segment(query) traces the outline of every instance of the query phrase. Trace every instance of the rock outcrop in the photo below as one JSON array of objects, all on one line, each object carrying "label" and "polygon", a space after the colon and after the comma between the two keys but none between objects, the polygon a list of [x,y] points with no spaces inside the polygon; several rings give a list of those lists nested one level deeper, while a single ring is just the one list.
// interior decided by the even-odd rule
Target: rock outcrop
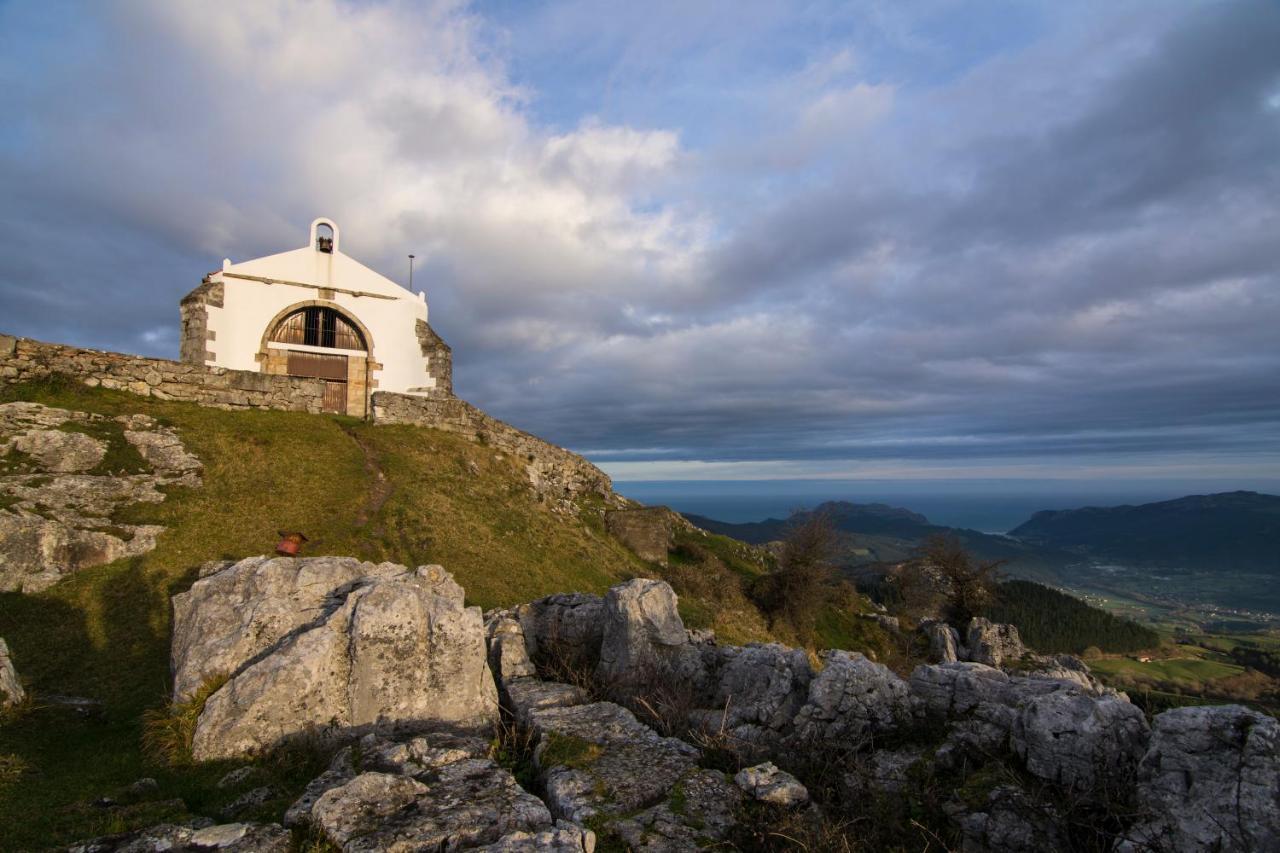
[{"label": "rock outcrop", "polygon": [[1008,624],[994,623],[983,617],[974,617],[969,623],[966,634],[967,659],[971,661],[997,667],[1008,661],[1016,661],[1026,653],[1026,649],[1022,642],[1016,627]]},{"label": "rock outcrop", "polygon": [[157,850],[172,853],[209,853],[216,850],[225,853],[287,853],[291,848],[291,835],[278,824],[264,824],[242,823],[216,824],[206,820],[186,825],[162,824],[131,832],[98,838],[72,845],[66,849],[71,853],[152,853]]},{"label": "rock outcrop", "polygon": [[1010,699],[1019,711],[1011,736],[1011,746],[1032,775],[1068,790],[1087,791],[1105,796],[1127,782],[1145,750],[1148,733],[1147,721],[1139,708],[1115,696],[1094,697],[1069,684],[1055,684],[1053,689],[1039,695],[1015,689],[1027,683],[1015,681]]},{"label": "rock outcrop", "polygon": [[[838,761],[836,784],[846,797],[901,797],[925,775],[982,769],[997,784],[954,791],[941,805],[967,852],[1065,849],[1076,842],[1058,812],[1064,802],[1087,809],[1136,798],[1142,813],[1124,832],[1123,850],[1280,849],[1278,727],[1275,720],[1237,707],[1180,709],[1157,716],[1153,735],[1140,709],[1098,684],[1076,658],[1031,656],[1006,626],[974,625],[972,650],[989,659],[1018,660],[1017,672],[973,661],[920,665],[907,681],[859,653],[828,650],[814,666],[803,652],[778,645],[724,646],[685,631],[671,587],[655,580],[629,580],[604,596],[560,595],[481,616],[442,568],[368,564],[347,558],[254,559],[207,565],[190,591],[175,598],[175,696],[185,697],[218,672],[230,679],[210,696],[196,726],[196,757],[222,757],[271,745],[307,727],[332,726],[353,738],[286,812],[285,826],[310,828],[346,851],[428,849],[591,853],[596,834],[636,851],[692,851],[732,842],[742,816],[757,808],[787,810],[800,822],[819,816],[804,784],[786,770]],[[493,667],[507,718],[532,746],[532,791],[496,762],[483,723],[495,721]],[[729,776],[713,768],[695,743],[769,760]],[[538,659],[555,669],[571,659],[582,686],[539,678]],[[636,716],[642,711],[670,730],[694,732],[690,740],[664,736]],[[627,686],[662,692],[666,719]],[[919,724],[942,736],[941,746],[912,740]],[[619,701],[599,701],[590,691],[603,689]],[[196,850],[184,834],[172,843]]]},{"label": "rock outcrop", "polygon": [[1195,853],[1228,850],[1280,851],[1280,724],[1276,719],[1238,706],[1176,708],[1155,716],[1150,745],[1139,766],[1136,793],[1140,810],[1147,816],[1131,833],[1125,849],[1134,853],[1151,847]]},{"label": "rock outcrop", "polygon": [[841,748],[854,749],[867,745],[871,737],[889,733],[910,719],[911,711],[908,684],[883,665],[873,662],[857,652],[827,651],[821,654],[822,668],[810,683],[807,701],[798,712],[794,721],[793,742],[823,749]]},{"label": "rock outcrop", "polygon": [[12,661],[8,647],[4,639],[0,637],[0,710],[15,705],[25,700],[26,694]]},{"label": "rock outcrop", "polygon": [[612,588],[604,599],[603,625],[598,668],[599,675],[606,681],[619,684],[632,683],[657,677],[698,682],[702,680],[700,654],[690,646],[688,635],[678,614],[676,595],[666,582],[646,579],[635,579]]},{"label": "rock outcrop", "polygon": [[938,663],[953,663],[958,661],[961,649],[958,632],[947,623],[936,620],[926,620],[920,624],[920,629],[929,641],[931,659]]},{"label": "rock outcrop", "polygon": [[788,808],[801,806],[809,802],[809,794],[804,785],[793,775],[779,769],[771,761],[744,769],[734,776],[734,781],[741,789],[755,800]]},{"label": "rock outcrop", "polygon": [[444,723],[466,728],[487,724],[497,718],[497,694],[487,666],[483,625],[480,609],[464,607],[462,589],[438,565],[411,570],[389,564],[376,565],[325,558],[271,560],[252,558],[211,571],[175,602],[174,672],[181,680],[178,696],[219,670],[230,678],[208,698],[196,726],[192,749],[196,759],[230,757],[266,747],[312,730],[393,729]]},{"label": "rock outcrop", "polygon": [[[165,498],[162,487],[200,485],[200,462],[184,449],[175,432],[142,415],[114,417],[72,411],[26,402],[0,403],[0,591],[38,592],[80,569],[151,551],[162,526],[121,524],[111,520],[122,507],[139,502],[161,503]],[[106,470],[122,463],[114,461],[131,457],[133,461],[121,470]]]}]

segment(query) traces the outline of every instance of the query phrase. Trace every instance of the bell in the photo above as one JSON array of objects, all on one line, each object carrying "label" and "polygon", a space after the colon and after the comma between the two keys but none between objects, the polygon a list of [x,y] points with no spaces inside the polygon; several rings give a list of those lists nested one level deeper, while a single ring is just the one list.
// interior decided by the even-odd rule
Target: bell
[{"label": "bell", "polygon": [[275,549],[278,555],[292,557],[297,555],[302,545],[308,541],[307,537],[299,532],[278,531],[281,538]]}]

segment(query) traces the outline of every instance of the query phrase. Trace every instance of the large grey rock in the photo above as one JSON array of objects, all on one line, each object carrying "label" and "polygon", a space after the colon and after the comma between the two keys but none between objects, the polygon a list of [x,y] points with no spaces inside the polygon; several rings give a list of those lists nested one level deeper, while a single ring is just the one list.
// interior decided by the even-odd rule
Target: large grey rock
[{"label": "large grey rock", "polygon": [[504,690],[506,706],[519,725],[526,728],[532,727],[534,712],[550,708],[587,704],[590,700],[585,690],[577,686],[556,682],[544,681],[532,678],[521,678],[505,683]]},{"label": "large grey rock", "polygon": [[163,850],[172,853],[206,853],[217,850],[227,853],[287,853],[290,849],[290,834],[278,824],[237,823],[214,825],[197,825],[162,824],[131,832],[79,842],[66,848],[71,853],[158,853]]},{"label": "large grey rock", "polygon": [[510,610],[489,612],[485,616],[485,630],[491,671],[500,684],[511,679],[536,676],[537,672],[529,654],[525,640],[523,627],[517,614]]},{"label": "large grey rock", "polygon": [[662,802],[631,816],[612,823],[611,830],[635,853],[681,853],[718,848],[734,826],[737,812],[743,798],[742,792],[719,772],[699,768],[690,771],[678,781]]},{"label": "large grey rock", "polygon": [[[128,534],[128,538],[97,530],[86,530],[63,521],[32,514],[11,514],[0,511],[0,591],[39,592],[81,569],[141,554],[154,549],[157,535],[164,528],[152,525],[117,526],[112,529]],[[93,523],[87,519],[79,519],[85,523]]]},{"label": "large grey rock", "polygon": [[552,812],[557,816],[581,824],[597,816],[617,816],[648,807],[665,798],[675,785],[694,768],[699,753],[694,747],[675,738],[664,738],[636,720],[630,711],[612,703],[600,702],[592,704],[534,710],[530,716],[538,741],[534,755]]},{"label": "large grey rock", "polygon": [[813,672],[805,652],[776,644],[753,644],[743,647],[731,646],[709,647],[703,656],[709,663],[707,700],[710,707],[694,713],[691,722],[708,733],[727,733],[743,744],[769,746],[788,730],[796,714],[806,701]]},{"label": "large grey rock", "polygon": [[1150,745],[1139,766],[1136,794],[1139,806],[1146,817],[1131,831],[1131,840],[1122,848],[1135,853],[1152,847],[1194,853],[1231,850],[1280,851],[1280,724],[1276,719],[1236,705],[1209,707],[1186,707],[1167,711],[1154,717]]},{"label": "large grey rock", "polygon": [[826,651],[821,654],[822,668],[810,683],[807,700],[796,715],[792,737],[797,744],[829,749],[834,747],[857,748],[865,744],[870,737],[892,731],[911,717],[909,686],[885,666],[871,661],[861,654],[844,651]]},{"label": "large grey rock", "polygon": [[510,833],[493,843],[481,847],[471,848],[475,853],[593,853],[596,846],[596,837],[594,832],[566,821],[557,821],[555,828],[538,832],[517,831]]},{"label": "large grey rock", "polygon": [[553,658],[565,664],[592,667],[598,662],[603,629],[603,600],[600,596],[581,593],[563,593],[550,596],[513,609],[513,613],[520,621],[528,654],[536,661]]},{"label": "large grey rock", "polygon": [[460,850],[495,842],[512,832],[537,832],[552,827],[551,814],[539,799],[521,789],[512,775],[488,759],[466,759],[443,766],[424,782],[411,776],[365,771],[350,781],[323,793],[311,808],[311,823],[345,851],[377,851]]},{"label": "large grey rock", "polygon": [[[433,566],[363,578],[336,590],[314,618],[238,666],[228,682],[208,698],[193,737],[193,755],[199,760],[230,757],[270,746],[313,729],[408,729],[443,723],[463,727],[483,726],[497,720],[497,693],[487,665],[480,609],[463,607],[461,590],[441,567]],[[245,560],[240,570],[256,574],[261,564]],[[199,623],[201,603],[194,603],[191,620]],[[208,668],[193,660],[192,668],[208,672]]]},{"label": "large grey rock", "polygon": [[661,581],[638,578],[611,588],[605,598],[603,629],[598,672],[607,683],[628,684],[656,679],[671,683],[700,683],[701,655],[691,644],[677,609],[677,597],[669,585]]},{"label": "large grey rock", "polygon": [[[162,487],[200,485],[200,462],[183,448],[175,432],[139,414],[115,418],[42,406],[33,402],[0,403],[0,502],[8,508],[0,511],[0,591],[39,592],[80,569],[141,554],[153,549],[162,526],[121,524],[113,520],[122,508],[138,502],[161,502],[166,498]],[[82,431],[116,431],[137,448],[151,470],[144,473],[92,473],[107,455],[107,442]]]},{"label": "large grey rock", "polygon": [[961,853],[1038,853],[1070,849],[1061,827],[1061,816],[1051,807],[1035,801],[1020,789],[1012,786],[998,786],[988,793],[985,804],[979,810],[951,809],[953,819],[959,824],[962,836]]},{"label": "large grey rock", "polygon": [[10,440],[10,447],[28,456],[42,470],[54,473],[77,473],[86,472],[97,466],[106,455],[107,446],[104,442],[83,433],[57,430],[28,430]]},{"label": "large grey rock", "polygon": [[780,769],[770,761],[740,770],[734,777],[734,782],[754,800],[788,808],[801,806],[809,802],[809,792],[795,776]]},{"label": "large grey rock", "polygon": [[1088,666],[1077,656],[1066,654],[1060,654],[1049,656],[1035,656],[1033,666],[1025,671],[1025,676],[1029,677],[1062,681],[1075,685],[1093,695],[1116,694],[1093,676]]},{"label": "large grey rock", "polygon": [[1016,627],[1009,624],[993,623],[984,617],[973,617],[967,628],[966,644],[969,660],[995,667],[999,667],[1006,662],[1019,660],[1027,651],[1023,645]]},{"label": "large grey rock", "polygon": [[1000,670],[979,663],[960,662],[956,663],[917,666],[910,676],[910,690],[927,713],[939,718],[957,717],[971,712],[982,703],[1000,701],[1009,685],[1009,676]]},{"label": "large grey rock", "polygon": [[[179,700],[191,695],[208,677],[231,674],[299,629],[315,624],[343,604],[343,596],[359,582],[404,575],[405,567],[390,563],[374,564],[347,557],[290,558],[261,556],[201,567],[202,576],[186,592],[173,596],[173,635],[171,645],[171,665],[174,675],[174,699]],[[460,600],[461,590],[447,592]]]},{"label": "large grey rock", "polygon": [[1145,717],[1139,708],[1115,696],[1092,697],[1073,685],[1055,683],[1051,691],[1018,699],[1019,712],[1011,736],[1011,746],[1024,761],[1028,771],[1039,778],[1065,788],[1093,792],[1105,798],[1116,786],[1127,782],[1147,748],[1149,730]]},{"label": "large grey rock", "polygon": [[26,694],[12,661],[8,647],[4,639],[0,637],[0,709],[17,704],[25,700]]},{"label": "large grey rock", "polygon": [[844,776],[845,791],[851,796],[861,796],[867,794],[897,794],[908,786],[911,771],[924,759],[924,751],[917,746],[894,750],[878,749],[867,755],[856,757],[853,763],[853,770]]},{"label": "large grey rock", "polygon": [[930,649],[930,659],[938,663],[953,663],[959,660],[960,645],[958,632],[947,623],[936,620],[926,620],[919,625],[921,631],[929,641]]}]

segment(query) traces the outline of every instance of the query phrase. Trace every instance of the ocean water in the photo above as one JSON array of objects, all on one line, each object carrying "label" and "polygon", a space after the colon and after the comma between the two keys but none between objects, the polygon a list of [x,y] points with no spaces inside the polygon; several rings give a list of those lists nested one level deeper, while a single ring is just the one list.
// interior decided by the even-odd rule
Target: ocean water
[{"label": "ocean water", "polygon": [[730,523],[788,517],[794,510],[811,508],[826,500],[842,500],[860,503],[884,503],[918,512],[936,524],[974,529],[989,533],[1006,533],[1041,510],[1148,503],[1196,494],[1246,489],[1275,493],[1280,490],[1280,483],[1226,483],[1219,481],[1119,481],[1092,483],[1071,480],[1029,481],[1025,480],[857,481],[774,480],[766,481],[615,481],[618,492],[649,505],[666,505],[682,512],[694,513]]}]

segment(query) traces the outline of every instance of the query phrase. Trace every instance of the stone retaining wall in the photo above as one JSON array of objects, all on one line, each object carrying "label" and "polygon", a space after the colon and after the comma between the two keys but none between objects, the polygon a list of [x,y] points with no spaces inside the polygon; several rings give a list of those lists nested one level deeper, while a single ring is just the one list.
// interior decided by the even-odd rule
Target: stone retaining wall
[{"label": "stone retaining wall", "polygon": [[[59,345],[0,334],[0,385],[44,379],[54,375],[70,375],[89,385],[125,391],[164,400],[176,400],[225,409],[271,409],[321,413],[324,393],[324,380],[236,370]],[[560,506],[580,495],[597,494],[618,507],[627,503],[613,493],[610,477],[584,458],[495,419],[456,397],[428,398],[379,391],[372,395],[372,417],[375,422],[414,424],[460,434],[487,444],[522,461],[535,492]]]},{"label": "stone retaining wall", "polygon": [[614,503],[624,502],[613,493],[610,477],[582,457],[491,417],[465,401],[457,398],[430,399],[388,392],[374,392],[373,397],[373,417],[376,422],[420,425],[464,435],[512,455],[525,465],[531,484],[540,495],[556,501],[568,500],[582,494],[596,494]]},{"label": "stone retaining wall", "polygon": [[53,344],[0,334],[0,384],[11,384],[63,375],[76,377],[88,385],[120,390],[164,400],[176,400],[225,409],[272,409],[318,413],[322,410],[324,384],[322,380],[257,373]]}]

